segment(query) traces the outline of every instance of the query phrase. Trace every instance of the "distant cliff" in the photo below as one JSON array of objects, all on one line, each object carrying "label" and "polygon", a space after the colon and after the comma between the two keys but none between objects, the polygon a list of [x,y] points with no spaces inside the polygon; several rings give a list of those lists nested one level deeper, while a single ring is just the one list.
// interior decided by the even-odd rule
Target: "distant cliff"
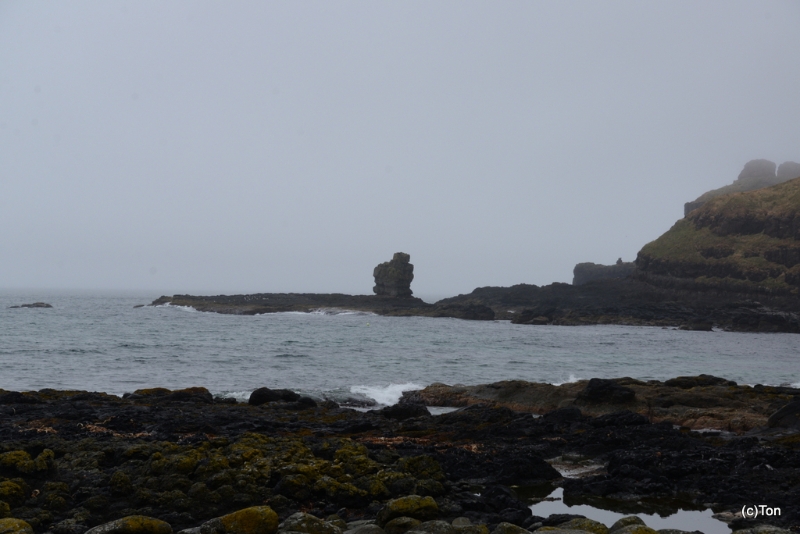
[{"label": "distant cliff", "polygon": [[597,264],[589,262],[577,264],[573,270],[573,285],[581,285],[595,280],[606,279],[623,279],[629,276],[635,270],[635,264],[632,262],[623,262],[620,257],[615,265],[607,265]]},{"label": "distant cliff", "polygon": [[760,190],[730,194],[711,199],[699,208],[692,211],[658,239],[644,246],[639,253],[636,261],[638,278],[657,285],[690,289],[713,289],[750,293],[797,295],[800,290],[800,177]]},{"label": "distant cliff", "polygon": [[688,216],[691,212],[700,207],[713,198],[732,193],[751,191],[779,184],[795,178],[800,177],[800,163],[788,161],[776,168],[776,164],[763,158],[747,162],[736,180],[731,184],[705,193],[694,201],[685,203],[684,208],[684,215]]}]

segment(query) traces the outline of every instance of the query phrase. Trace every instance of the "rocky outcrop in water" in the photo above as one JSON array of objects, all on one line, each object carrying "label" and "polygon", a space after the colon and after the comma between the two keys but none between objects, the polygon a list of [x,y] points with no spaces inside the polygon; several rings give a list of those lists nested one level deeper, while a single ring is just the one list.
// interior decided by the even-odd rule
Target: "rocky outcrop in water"
[{"label": "rocky outcrop in water", "polygon": [[635,270],[635,264],[632,262],[623,262],[621,258],[613,265],[605,265],[588,262],[577,264],[573,270],[573,285],[581,285],[595,280],[606,279],[623,279],[629,276]]},{"label": "rocky outcrop in water", "polygon": [[377,295],[381,296],[400,297],[409,297],[413,294],[410,285],[414,278],[413,271],[413,266],[410,262],[410,255],[402,252],[394,253],[391,261],[382,263],[375,267],[373,274],[375,281],[375,285],[372,291]]},{"label": "rocky outcrop in water", "polygon": [[732,193],[750,191],[772,186],[796,178],[800,177],[800,163],[788,161],[781,164],[776,171],[776,164],[768,160],[762,159],[748,161],[736,180],[732,184],[705,193],[692,202],[687,202],[684,207],[684,215],[688,216],[691,212],[700,207],[713,198]]},{"label": "rocky outcrop in water", "polygon": [[47,303],[41,302],[36,302],[34,303],[11,306],[8,308],[52,308],[53,306]]}]

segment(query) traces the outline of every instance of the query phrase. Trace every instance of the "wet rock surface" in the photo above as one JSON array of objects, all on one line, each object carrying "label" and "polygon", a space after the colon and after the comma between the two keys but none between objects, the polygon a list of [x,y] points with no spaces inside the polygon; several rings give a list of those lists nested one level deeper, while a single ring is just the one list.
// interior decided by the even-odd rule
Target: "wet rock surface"
[{"label": "wet rock surface", "polygon": [[[590,503],[599,498],[614,499],[635,508],[642,501],[676,502],[730,512],[737,528],[756,526],[734,516],[743,504],[765,502],[782,508],[784,514],[766,522],[785,527],[800,524],[796,503],[800,501],[800,436],[793,428],[775,427],[735,434],[694,432],[607,404],[605,394],[596,403],[609,413],[591,417],[592,403],[550,409],[539,417],[486,400],[434,418],[417,410],[360,412],[317,400],[313,405],[282,399],[255,405],[208,397],[204,388],[139,390],[125,398],[99,393],[74,391],[0,392],[0,513],[30,526],[35,532],[82,533],[92,528],[129,522],[158,533],[166,522],[174,532],[265,532],[282,531],[333,534],[373,525],[367,534],[418,532],[460,534],[485,534],[498,528],[509,534],[512,525],[527,530],[563,524],[576,517],[532,517],[530,495],[510,487],[538,488],[541,497],[558,485],[563,486],[565,499]],[[557,458],[580,458],[596,463],[597,469],[585,477],[564,479],[550,464]],[[682,387],[661,385],[685,394],[694,390],[704,398],[714,397],[705,388],[733,387],[721,385]],[[793,391],[772,391],[776,404],[793,402]],[[635,391],[634,404],[648,398],[634,383],[616,384]],[[574,387],[575,396],[588,387],[586,383]]]}]

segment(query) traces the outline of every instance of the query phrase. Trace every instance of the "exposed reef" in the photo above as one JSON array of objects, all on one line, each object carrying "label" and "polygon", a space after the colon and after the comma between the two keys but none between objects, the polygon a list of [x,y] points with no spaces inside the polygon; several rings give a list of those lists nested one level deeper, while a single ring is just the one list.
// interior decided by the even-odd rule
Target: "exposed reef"
[{"label": "exposed reef", "polygon": [[11,309],[18,308],[53,308],[53,305],[43,302],[37,302],[33,303],[10,306]]},{"label": "exposed reef", "polygon": [[[0,515],[6,532],[70,534],[94,533],[165,533],[187,529],[186,534],[303,532],[307,534],[335,534],[372,525],[360,534],[403,534],[409,530],[440,534],[520,534],[546,526],[583,531],[575,516],[533,517],[528,506],[561,485],[565,500],[590,503],[601,497],[630,513],[711,507],[739,528],[755,524],[735,515],[744,504],[765,503],[782,508],[783,514],[763,522],[786,527],[800,524],[800,443],[797,425],[796,388],[743,388],[720,378],[704,376],[645,383],[629,379],[589,381],[561,386],[512,382],[465,387],[437,385],[407,395],[399,405],[363,413],[285,390],[259,390],[249,405],[213,396],[202,387],[182,390],[144,389],[123,397],[79,391],[0,392]],[[680,406],[711,414],[706,421],[729,426],[734,432],[694,432],[654,410]],[[455,412],[433,417],[423,406],[431,402],[463,407]],[[568,465],[590,467],[581,478],[564,477],[556,468]],[[739,412],[718,410],[727,402]],[[643,403],[651,405],[650,413],[640,413]],[[518,492],[509,487],[528,487]]]},{"label": "exposed reef", "polygon": [[661,287],[638,280],[605,279],[593,281],[580,286],[558,283],[542,286],[523,284],[507,287],[479,287],[469,294],[442,300],[436,304],[481,305],[494,309],[496,319],[508,319],[517,324],[574,326],[600,324],[613,324],[672,327],[693,330],[709,330],[713,328],[743,332],[779,332],[800,333],[800,302],[792,296],[759,295],[757,300],[752,295]]},{"label": "exposed reef", "polygon": [[200,311],[239,315],[252,315],[283,312],[310,312],[322,310],[348,310],[365,312],[388,316],[410,316],[447,317],[474,320],[494,320],[494,313],[491,308],[478,304],[429,304],[416,297],[395,297],[371,295],[278,293],[262,293],[260,294],[238,295],[199,296],[183,295],[163,296],[151,303],[152,306],[167,305],[188,306]]}]

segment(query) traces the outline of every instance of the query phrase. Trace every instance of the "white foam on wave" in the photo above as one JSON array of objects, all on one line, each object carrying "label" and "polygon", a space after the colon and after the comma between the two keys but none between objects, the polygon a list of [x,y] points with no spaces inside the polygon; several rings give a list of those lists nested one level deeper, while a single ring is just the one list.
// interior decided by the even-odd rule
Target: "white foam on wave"
[{"label": "white foam on wave", "polygon": [[400,399],[403,392],[407,391],[423,389],[421,385],[409,382],[402,384],[390,384],[387,386],[368,386],[364,385],[352,386],[349,390],[354,394],[361,394],[367,397],[374,399],[378,404],[387,406],[396,404]]},{"label": "white foam on wave", "polygon": [[226,398],[233,398],[237,400],[237,402],[246,403],[248,402],[251,394],[252,394],[252,390],[245,391],[237,391],[223,392],[219,394],[219,397]]},{"label": "white foam on wave", "polygon": [[570,373],[569,377],[566,381],[562,382],[553,382],[552,385],[557,386],[559,386],[568,383],[572,383],[576,382],[580,380],[580,378],[576,377],[574,374]]},{"label": "white foam on wave", "polygon": [[197,312],[197,311],[194,307],[182,305],[174,305],[168,302],[167,303],[159,305],[153,306],[156,307],[165,307],[183,310],[184,311],[193,312]]}]

